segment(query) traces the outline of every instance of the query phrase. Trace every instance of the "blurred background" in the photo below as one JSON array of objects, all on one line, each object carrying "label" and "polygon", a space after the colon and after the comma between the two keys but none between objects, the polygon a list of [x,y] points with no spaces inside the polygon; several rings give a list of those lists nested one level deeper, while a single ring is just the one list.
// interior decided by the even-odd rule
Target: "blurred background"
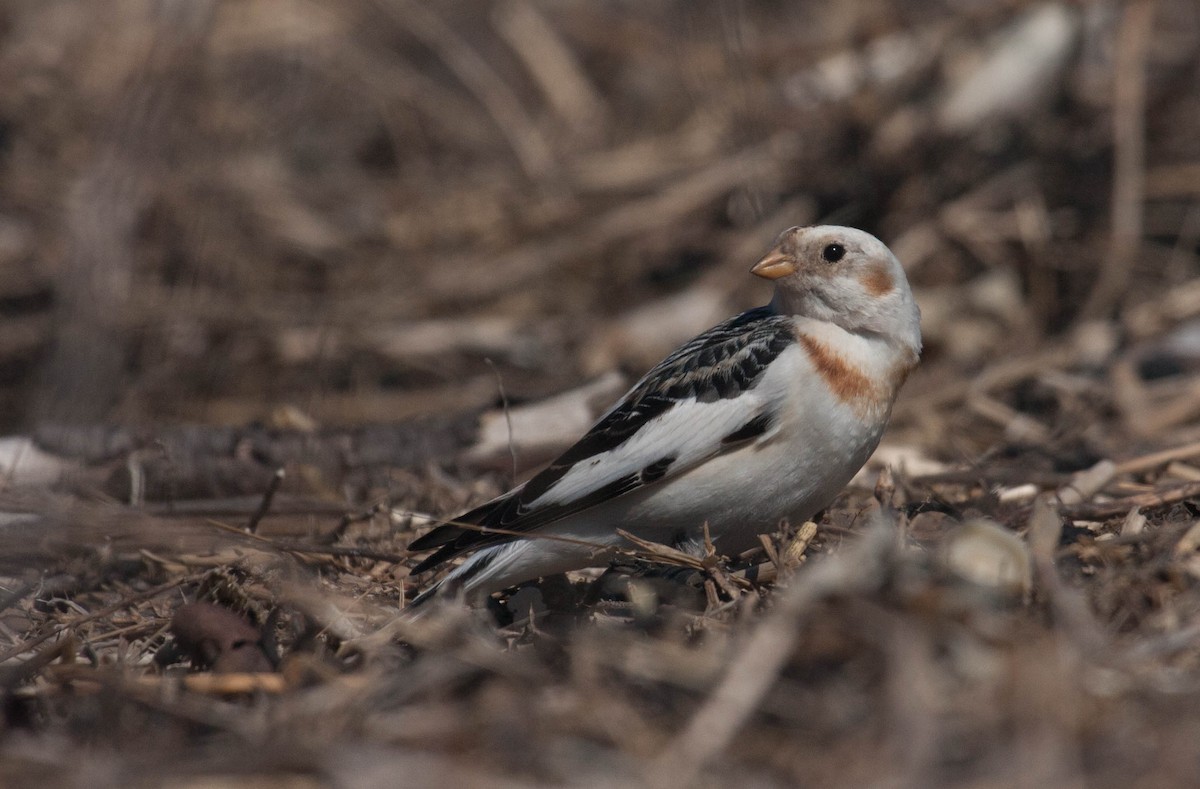
[{"label": "blurred background", "polygon": [[[1190,786],[1200,762],[1200,7],[1196,0],[804,0],[0,0],[0,785],[18,786],[227,786],[564,785],[945,786]],[[784,228],[816,222],[855,225],[882,237],[905,264],[923,311],[924,361],[905,386],[874,464],[819,520],[770,542],[773,573],[816,560],[765,599],[704,578],[706,613],[609,607],[535,623],[526,588],[505,601],[519,624],[482,634],[464,617],[395,630],[398,610],[427,579],[409,577],[408,541],[433,520],[489,498],[572,439],[634,378],[691,335],[769,297],[770,286],[746,273]],[[227,618],[193,625],[199,641],[256,649],[282,635],[286,662],[268,685],[201,685],[216,674],[160,672],[185,599],[220,604]],[[576,609],[553,579],[542,599],[550,612]],[[880,502],[898,527],[869,528]]]},{"label": "blurred background", "polygon": [[[746,271],[783,228],[814,222],[852,224],[881,236],[906,264],[925,313],[926,359],[897,414],[899,428],[963,404],[962,387],[1000,363],[1105,365],[1131,351],[1127,390],[1140,407],[1151,384],[1200,362],[1200,337],[1185,330],[1200,310],[1197,259],[1200,248],[1200,8],[1191,0],[1108,2],[781,2],[743,0],[606,2],[355,0],[336,4],[293,0],[10,0],[0,3],[0,428],[11,433],[50,424],[354,425],[484,408],[499,403],[497,376],[514,404],[561,391],[614,368],[636,376],[686,337],[769,295]],[[982,423],[1007,431],[1054,429],[1069,383],[1058,380],[967,403]],[[1189,396],[1166,426],[1188,423],[1197,411],[1191,377],[1163,396]],[[959,448],[964,456],[992,442],[987,435]]]}]

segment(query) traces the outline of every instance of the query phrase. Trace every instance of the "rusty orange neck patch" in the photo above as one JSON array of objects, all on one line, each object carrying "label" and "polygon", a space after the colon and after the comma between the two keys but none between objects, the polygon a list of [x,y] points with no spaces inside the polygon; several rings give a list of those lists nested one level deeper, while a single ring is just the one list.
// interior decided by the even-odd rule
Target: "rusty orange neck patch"
[{"label": "rusty orange neck patch", "polygon": [[895,283],[887,265],[882,263],[870,267],[859,279],[860,283],[871,296],[881,297],[891,292],[895,288]]},{"label": "rusty orange neck patch", "polygon": [[861,369],[817,340],[806,334],[800,333],[797,339],[807,353],[815,369],[839,400],[857,410],[867,409],[883,396],[879,386]]},{"label": "rusty orange neck patch", "polygon": [[888,410],[901,386],[918,361],[918,355],[910,351],[894,362],[882,377],[874,377],[861,367],[819,340],[803,332],[796,332],[797,341],[806,352],[813,366],[837,399],[865,418]]}]

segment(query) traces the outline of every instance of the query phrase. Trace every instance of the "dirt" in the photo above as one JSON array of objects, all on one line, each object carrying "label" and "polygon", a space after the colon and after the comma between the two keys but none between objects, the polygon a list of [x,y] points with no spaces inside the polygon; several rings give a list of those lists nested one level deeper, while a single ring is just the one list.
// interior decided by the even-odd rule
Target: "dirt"
[{"label": "dirt", "polygon": [[[1191,785],[1200,753],[1200,213],[1200,18],[1191,2],[941,4],[417,2],[0,2],[0,429],[0,688],[0,783],[6,786],[744,785],[1049,786]],[[414,621],[403,606],[430,578],[410,577],[408,543],[435,523],[506,489],[567,445],[624,385],[694,333],[768,296],[747,270],[789,225],[851,224],[881,236],[904,263],[923,313],[924,350],[872,463],[814,524],[789,524],[751,555],[699,563],[647,544],[615,564],[514,589],[474,614],[450,605]]]}]

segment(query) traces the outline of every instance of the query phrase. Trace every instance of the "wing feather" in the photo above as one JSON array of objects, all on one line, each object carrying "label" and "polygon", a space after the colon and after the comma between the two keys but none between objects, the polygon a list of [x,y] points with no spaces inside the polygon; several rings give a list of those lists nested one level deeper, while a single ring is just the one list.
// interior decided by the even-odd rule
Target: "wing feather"
[{"label": "wing feather", "polygon": [[[741,314],[692,339],[653,368],[574,445],[521,487],[465,513],[455,521],[513,533],[530,531],[643,487],[660,483],[697,466],[715,455],[756,439],[767,431],[775,415],[772,395],[755,391],[767,365],[795,341],[791,320],[764,306]],[[515,539],[513,535],[489,533],[448,523],[412,542],[410,550],[440,549],[414,568],[414,572],[429,569],[466,551]]]}]

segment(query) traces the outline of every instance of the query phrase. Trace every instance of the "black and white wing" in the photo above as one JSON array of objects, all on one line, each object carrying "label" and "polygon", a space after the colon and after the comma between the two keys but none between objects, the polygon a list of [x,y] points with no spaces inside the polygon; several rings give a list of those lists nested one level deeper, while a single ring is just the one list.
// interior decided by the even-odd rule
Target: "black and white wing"
[{"label": "black and white wing", "polygon": [[[791,319],[763,307],[747,311],[709,330],[679,348],[650,371],[574,445],[525,484],[460,516],[456,521],[505,532],[527,532],[648,485],[655,485],[770,430],[779,404],[777,394],[756,391],[768,365],[795,341]],[[413,569],[422,572],[467,551],[516,539],[512,534],[469,529],[448,523],[418,538],[408,548],[414,551],[439,549]]]}]

